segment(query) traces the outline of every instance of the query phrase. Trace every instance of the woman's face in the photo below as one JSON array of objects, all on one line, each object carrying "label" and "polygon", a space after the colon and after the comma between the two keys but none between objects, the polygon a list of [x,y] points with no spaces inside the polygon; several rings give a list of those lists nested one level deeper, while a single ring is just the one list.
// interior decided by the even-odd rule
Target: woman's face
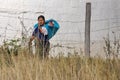
[{"label": "woman's face", "polygon": [[45,23],[43,19],[44,18],[39,18],[38,20],[38,24],[41,26],[43,26]]}]

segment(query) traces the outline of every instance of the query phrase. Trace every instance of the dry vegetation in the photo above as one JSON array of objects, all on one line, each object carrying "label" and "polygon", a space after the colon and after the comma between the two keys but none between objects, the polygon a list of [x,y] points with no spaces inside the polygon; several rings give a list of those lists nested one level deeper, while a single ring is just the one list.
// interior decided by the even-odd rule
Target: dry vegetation
[{"label": "dry vegetation", "polygon": [[29,54],[30,53],[26,50],[21,50],[18,52],[18,56],[16,56],[12,54],[10,56],[6,50],[2,50],[1,48],[0,53],[0,80],[120,80],[120,60],[116,58],[112,59],[91,58],[89,58],[81,57],[77,55],[71,55],[67,57],[59,56],[59,57],[42,60],[41,60],[34,56]]}]

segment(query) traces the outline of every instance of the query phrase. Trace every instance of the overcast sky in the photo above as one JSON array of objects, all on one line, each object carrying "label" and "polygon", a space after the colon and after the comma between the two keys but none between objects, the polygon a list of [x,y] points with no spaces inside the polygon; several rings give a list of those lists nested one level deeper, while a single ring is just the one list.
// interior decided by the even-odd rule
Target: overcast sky
[{"label": "overcast sky", "polygon": [[[85,26],[84,27],[85,16],[85,0],[0,0],[0,27],[3,27],[4,29],[0,30],[0,35],[3,35],[5,32],[5,28],[6,26],[10,29],[21,30],[21,26],[20,21],[18,18],[19,15],[22,18],[30,18],[28,19],[24,19],[24,24],[26,27],[28,29],[34,25],[37,21],[37,17],[41,14],[44,14],[46,18],[46,19],[53,18],[57,20],[60,24],[60,29],[58,33],[62,33],[62,35],[60,34],[56,36],[52,39],[59,40],[60,38],[58,37],[62,37],[63,40],[63,37],[66,41],[69,40],[76,40],[81,41],[79,40],[84,40],[84,34],[83,34]],[[118,26],[120,25],[119,21],[120,23],[119,15],[120,17],[120,4],[119,6],[120,0],[91,0],[92,1],[92,15],[91,30],[93,31],[103,29],[105,28]],[[103,39],[103,35],[104,37],[108,32],[108,30],[105,30],[101,31],[91,32],[91,39]],[[21,32],[22,31],[13,31],[7,30],[6,35],[8,39],[8,37],[12,37],[16,34],[19,34],[16,36],[20,36]],[[26,12],[23,16],[23,11]],[[116,30],[119,30],[115,28],[113,28]],[[90,0],[86,0],[86,1],[90,1]],[[33,20],[28,20],[31,19]],[[79,33],[81,32],[82,34]],[[42,13],[39,13],[40,12]],[[16,33],[17,32],[19,33]],[[66,33],[68,34],[65,34]]]}]

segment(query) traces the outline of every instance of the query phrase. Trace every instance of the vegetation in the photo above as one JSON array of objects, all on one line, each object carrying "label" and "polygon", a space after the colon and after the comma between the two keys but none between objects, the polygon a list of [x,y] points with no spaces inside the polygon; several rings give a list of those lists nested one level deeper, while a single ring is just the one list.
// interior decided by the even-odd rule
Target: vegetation
[{"label": "vegetation", "polygon": [[[59,56],[55,57],[51,57],[48,59],[43,59],[45,60],[40,59],[36,56],[33,55],[29,53],[29,49],[25,48],[21,48],[20,45],[16,45],[19,40],[14,40],[10,41],[11,44],[10,44],[6,42],[4,46],[1,46],[0,51],[0,80],[120,80],[120,60],[118,57],[110,58],[107,57],[106,59],[104,58],[96,57],[88,58],[81,56],[77,54],[70,54],[66,57],[63,57],[65,56],[59,54]],[[105,53],[108,54],[109,54],[107,50],[109,46],[107,40],[105,40],[107,46],[104,47],[107,52]],[[7,48],[5,48],[9,46],[10,45],[14,46],[13,47],[11,51]],[[110,53],[112,49],[113,50],[112,46],[111,48],[110,46]],[[17,55],[15,55],[16,53],[17,51]],[[13,44],[14,43],[16,44]],[[118,48],[117,49],[118,51]]]},{"label": "vegetation", "polygon": [[24,49],[18,52],[19,55],[18,56],[12,55],[7,55],[7,52],[3,51],[1,51],[0,56],[0,80],[120,80],[120,60],[118,59],[109,59],[93,58],[89,58],[81,57],[78,55],[70,55],[67,57],[61,56],[53,58],[42,60],[41,60],[33,55],[30,55],[28,51]]}]

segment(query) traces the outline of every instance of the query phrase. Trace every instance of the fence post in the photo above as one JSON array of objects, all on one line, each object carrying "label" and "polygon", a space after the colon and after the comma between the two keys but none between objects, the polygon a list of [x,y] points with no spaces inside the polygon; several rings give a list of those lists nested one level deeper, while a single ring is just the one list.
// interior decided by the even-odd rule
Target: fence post
[{"label": "fence post", "polygon": [[90,30],[91,16],[91,3],[89,2],[87,3],[86,4],[86,11],[85,24],[85,55],[86,57],[90,57]]}]

